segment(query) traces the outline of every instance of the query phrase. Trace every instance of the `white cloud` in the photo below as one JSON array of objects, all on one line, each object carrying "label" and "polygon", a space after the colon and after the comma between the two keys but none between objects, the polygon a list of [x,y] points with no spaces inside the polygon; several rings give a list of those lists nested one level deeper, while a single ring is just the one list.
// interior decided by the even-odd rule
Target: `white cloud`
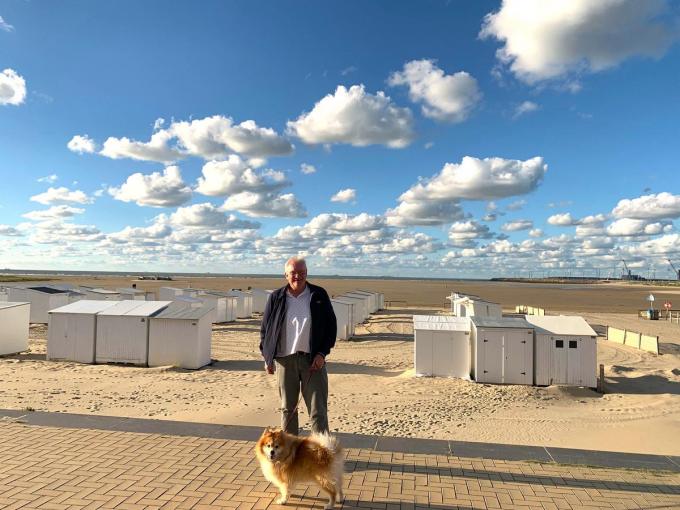
[{"label": "white cloud", "polygon": [[38,182],[55,183],[58,178],[57,174],[52,174],[50,175],[44,176],[37,179],[37,183]]},{"label": "white cloud", "polygon": [[458,199],[487,200],[525,194],[531,192],[539,185],[547,170],[547,166],[541,157],[535,157],[524,161],[499,158],[491,158],[479,159],[465,155],[460,164],[446,163],[440,172],[431,178],[423,180],[401,195],[400,200],[404,201],[425,200],[453,200]]},{"label": "white cloud", "polygon": [[53,206],[46,210],[32,211],[24,214],[21,216],[34,221],[42,221],[46,220],[71,217],[78,214],[82,214],[85,210],[81,208],[77,208],[66,205],[56,205],[58,206]]},{"label": "white cloud", "polygon": [[494,237],[488,226],[480,224],[474,220],[469,220],[465,221],[460,221],[453,223],[449,230],[448,235],[452,245],[462,247],[472,247],[476,246],[475,240],[480,239],[490,239]]},{"label": "white cloud", "polygon": [[80,154],[87,153],[92,153],[96,152],[97,148],[95,142],[86,135],[75,135],[67,144],[67,148],[72,151]]},{"label": "white cloud", "polygon": [[515,119],[523,115],[539,110],[540,106],[536,103],[531,101],[525,101],[516,106],[513,116]]},{"label": "white cloud", "polygon": [[67,242],[90,242],[102,240],[104,236],[96,226],[92,225],[80,225],[66,222],[61,218],[50,219],[31,225],[34,231],[30,238],[33,243],[62,245]]},{"label": "white cloud", "polygon": [[668,256],[680,253],[680,234],[676,233],[661,236],[630,247],[628,251],[632,254],[643,257],[657,257],[660,255]]},{"label": "white cloud", "polygon": [[235,215],[226,215],[215,206],[209,203],[203,203],[179,208],[170,216],[170,222],[175,225],[185,227],[199,227],[210,228],[233,229],[257,229],[262,225],[258,222],[238,219]]},{"label": "white cloud", "polygon": [[416,225],[431,226],[444,224],[463,219],[465,215],[458,201],[454,200],[402,200],[396,208],[387,210],[385,214],[386,218],[387,224],[391,226],[412,226]]},{"label": "white cloud", "polygon": [[518,211],[522,209],[527,203],[527,201],[523,199],[512,202],[505,208],[509,211]]},{"label": "white cloud", "polygon": [[607,216],[603,214],[592,215],[584,217],[580,219],[572,217],[571,213],[567,212],[568,213],[561,213],[550,216],[547,220],[549,224],[556,226],[564,226],[562,227],[581,225],[600,226],[607,220]]},{"label": "white cloud", "polygon": [[225,160],[207,162],[202,169],[203,176],[198,178],[196,191],[209,196],[224,196],[247,191],[261,192],[278,190],[290,184],[285,178],[284,174],[280,171],[268,170],[257,172],[253,169],[237,155],[231,155]]},{"label": "white cloud", "polygon": [[6,22],[2,16],[0,16],[0,30],[2,30],[8,32],[13,32],[14,30],[14,26]]},{"label": "white cloud", "polygon": [[486,16],[480,34],[481,38],[496,38],[504,44],[497,52],[497,57],[501,63],[508,66],[518,79],[530,84],[549,79],[559,78],[584,71],[595,72],[610,68],[633,56],[660,57],[677,37],[677,31],[663,23],[659,18],[667,9],[667,2],[663,0],[565,0],[557,1],[535,0],[504,0],[499,10]]},{"label": "white cloud", "polygon": [[593,225],[578,225],[575,231],[575,235],[582,238],[604,236],[608,234],[604,226],[600,224],[595,224]]},{"label": "white cloud", "polygon": [[240,154],[251,158],[251,166],[260,166],[267,157],[287,155],[294,151],[290,142],[276,133],[273,129],[260,127],[251,119],[235,125],[231,118],[219,115],[215,115],[201,119],[174,122],[166,129],[161,129],[163,119],[157,119],[154,125],[154,131],[149,142],[135,141],[125,137],[121,138],[110,137],[105,141],[100,154],[114,159],[125,158],[166,163],[173,162],[186,156],[198,156],[204,159],[221,159],[233,154]]},{"label": "white cloud", "polygon": [[283,156],[292,153],[293,147],[290,142],[276,133],[273,129],[260,127],[251,119],[235,125],[232,118],[216,115],[191,121],[174,122],[169,129],[169,133],[177,137],[180,147],[188,154],[208,159],[222,158],[235,153],[254,158],[260,159],[275,156]]},{"label": "white cloud", "polygon": [[669,225],[658,222],[650,223],[649,220],[626,218],[621,218],[611,223],[606,230],[607,234],[611,236],[621,236],[625,237],[630,236],[655,235],[662,233],[665,226]]},{"label": "white cloud", "polygon": [[309,144],[333,144],[342,143],[360,147],[376,144],[380,144],[399,149],[410,144],[414,137],[412,113],[408,108],[397,107],[381,90],[374,95],[367,93],[363,85],[354,85],[348,89],[343,86],[338,86],[334,94],[329,94],[315,104],[311,112],[300,115],[297,120],[287,122],[287,132]]},{"label": "white cloud", "polygon": [[301,173],[308,175],[311,174],[316,173],[317,170],[314,165],[303,163],[300,165],[300,169]]},{"label": "white cloud", "polygon": [[155,222],[151,225],[147,227],[136,227],[126,226],[123,230],[109,234],[106,238],[115,243],[126,243],[131,241],[154,240],[159,240],[169,237],[172,233],[172,227],[168,224],[166,215],[160,215],[155,218]]},{"label": "white cloud", "polygon": [[110,137],[104,142],[103,147],[99,154],[114,159],[127,158],[144,161],[152,161],[166,163],[173,162],[182,157],[181,153],[175,149],[168,147],[168,143],[173,136],[167,131],[157,131],[151,137],[150,142],[138,142],[125,137],[120,138]]},{"label": "white cloud", "polygon": [[177,166],[169,166],[163,170],[163,173],[157,172],[147,175],[137,173],[130,175],[120,187],[110,187],[107,192],[117,200],[128,202],[135,202],[138,206],[169,207],[181,205],[191,198],[191,189],[183,182],[180,170]]},{"label": "white cloud", "polygon": [[568,213],[562,213],[553,215],[548,218],[548,223],[552,225],[559,226],[572,226],[578,224],[577,220],[573,218],[571,214],[567,212]]},{"label": "white cloud", "polygon": [[666,192],[647,195],[632,199],[624,199],[619,201],[616,207],[612,210],[612,215],[617,218],[652,219],[676,218],[680,217],[680,195],[676,195]]},{"label": "white cloud", "polygon": [[533,228],[533,221],[526,219],[516,220],[507,222],[502,225],[501,229],[506,232],[513,232],[525,230],[529,230]]},{"label": "white cloud", "polygon": [[88,204],[93,202],[93,199],[89,197],[81,190],[76,190],[72,191],[65,187],[60,187],[56,188],[50,187],[46,192],[30,197],[30,200],[46,205],[65,203],[71,203]]},{"label": "white cloud", "polygon": [[411,100],[418,103],[422,103],[422,112],[425,116],[436,120],[450,122],[461,122],[465,120],[481,99],[482,95],[478,88],[477,81],[470,74],[461,71],[452,75],[446,75],[443,70],[437,67],[434,60],[424,59],[410,61],[405,64],[403,70],[392,74],[388,80],[389,85],[394,86],[404,85],[408,86]]},{"label": "white cloud", "polygon": [[237,211],[252,217],[305,217],[307,213],[304,207],[292,193],[286,194],[279,194],[271,192],[259,192],[245,191],[229,196],[226,200],[220,210],[232,210]]},{"label": "white cloud", "polygon": [[343,203],[352,202],[356,200],[356,190],[351,188],[350,188],[340,190],[331,197],[331,202],[339,202]]},{"label": "white cloud", "polygon": [[539,238],[543,236],[544,234],[542,229],[538,228],[534,228],[529,231],[529,236],[535,238]]},{"label": "white cloud", "polygon": [[3,236],[22,236],[21,232],[17,229],[8,225],[6,225],[0,224],[0,235]]},{"label": "white cloud", "polygon": [[24,102],[26,95],[26,86],[25,79],[15,71],[12,69],[8,68],[0,72],[0,105],[19,105]]}]

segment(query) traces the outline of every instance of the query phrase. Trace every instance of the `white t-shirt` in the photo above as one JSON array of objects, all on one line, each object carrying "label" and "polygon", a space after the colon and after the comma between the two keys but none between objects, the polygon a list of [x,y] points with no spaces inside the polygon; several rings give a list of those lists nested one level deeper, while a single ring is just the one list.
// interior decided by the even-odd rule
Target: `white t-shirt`
[{"label": "white t-shirt", "polygon": [[307,284],[304,291],[296,297],[291,294],[289,290],[286,290],[286,311],[284,331],[279,339],[276,357],[287,356],[299,352],[310,353],[310,347],[311,313],[310,307],[311,301],[311,293]]}]

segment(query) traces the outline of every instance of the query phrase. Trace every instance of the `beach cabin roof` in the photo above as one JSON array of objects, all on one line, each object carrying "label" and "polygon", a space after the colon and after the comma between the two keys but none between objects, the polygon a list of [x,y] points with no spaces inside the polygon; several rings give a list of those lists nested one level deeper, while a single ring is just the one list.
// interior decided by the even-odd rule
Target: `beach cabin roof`
[{"label": "beach cabin roof", "polygon": [[153,316],[168,306],[172,301],[120,301],[113,306],[102,311],[98,314],[104,316],[129,316],[144,317]]},{"label": "beach cabin roof", "polygon": [[167,319],[190,320],[197,320],[215,310],[215,307],[207,304],[200,307],[190,308],[179,306],[176,304],[172,304],[154,316],[157,319]]},{"label": "beach cabin roof", "polygon": [[26,305],[31,303],[28,302],[0,302],[0,309],[5,309],[12,308],[17,306],[21,306]]},{"label": "beach cabin roof", "polygon": [[47,313],[93,314],[101,312],[106,309],[116,305],[119,301],[84,300],[83,300],[80,300],[51,310]]},{"label": "beach cabin roof", "polygon": [[89,288],[91,289],[87,289],[87,292],[95,293],[99,294],[108,295],[112,295],[119,294],[119,292],[107,289],[97,288]]},{"label": "beach cabin roof", "polygon": [[413,315],[413,325],[414,329],[423,330],[454,331],[470,331],[470,321],[468,317],[461,317],[437,315]]},{"label": "beach cabin roof", "polygon": [[479,328],[510,328],[533,329],[532,325],[522,318],[510,317],[505,317],[499,318],[480,316],[473,316],[469,319]]},{"label": "beach cabin roof", "polygon": [[553,335],[588,336],[595,337],[598,335],[592,328],[581,316],[527,316],[525,320],[536,327],[537,332],[546,333]]},{"label": "beach cabin roof", "polygon": [[51,287],[42,286],[39,286],[35,287],[28,287],[28,290],[31,290],[48,294],[59,294],[68,293],[68,291]]},{"label": "beach cabin roof", "polygon": [[204,303],[201,299],[190,296],[182,295],[176,297],[173,301],[183,302],[190,303]]}]

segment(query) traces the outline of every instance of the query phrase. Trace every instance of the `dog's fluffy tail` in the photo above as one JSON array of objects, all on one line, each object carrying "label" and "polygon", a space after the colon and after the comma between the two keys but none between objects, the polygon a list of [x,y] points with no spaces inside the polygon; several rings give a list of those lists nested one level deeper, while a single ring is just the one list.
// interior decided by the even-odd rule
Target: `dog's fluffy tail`
[{"label": "dog's fluffy tail", "polygon": [[316,441],[325,448],[332,452],[335,456],[342,452],[342,448],[339,442],[336,437],[331,435],[328,433],[313,433],[311,436],[312,439]]}]

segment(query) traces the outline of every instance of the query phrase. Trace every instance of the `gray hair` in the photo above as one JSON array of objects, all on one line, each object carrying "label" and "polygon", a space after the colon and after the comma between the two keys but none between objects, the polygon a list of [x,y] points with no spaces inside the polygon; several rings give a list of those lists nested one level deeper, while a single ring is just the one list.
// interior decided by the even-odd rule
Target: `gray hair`
[{"label": "gray hair", "polygon": [[284,273],[288,267],[296,264],[297,263],[302,263],[306,268],[307,266],[306,261],[304,257],[302,256],[297,256],[297,255],[289,258],[286,262],[284,266]]}]

